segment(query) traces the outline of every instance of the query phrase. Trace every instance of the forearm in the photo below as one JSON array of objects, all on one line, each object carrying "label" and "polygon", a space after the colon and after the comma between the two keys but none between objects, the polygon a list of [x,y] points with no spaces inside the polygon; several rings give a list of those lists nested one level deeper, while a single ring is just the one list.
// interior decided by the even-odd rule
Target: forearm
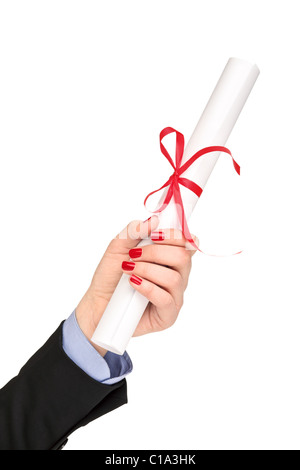
[{"label": "forearm", "polygon": [[103,384],[90,377],[69,358],[62,346],[62,337],[63,323],[34,356],[27,362],[18,375],[7,384],[0,392],[0,450],[42,450],[57,449],[66,438],[77,428],[126,403],[127,399],[126,383],[124,379],[112,385]]}]

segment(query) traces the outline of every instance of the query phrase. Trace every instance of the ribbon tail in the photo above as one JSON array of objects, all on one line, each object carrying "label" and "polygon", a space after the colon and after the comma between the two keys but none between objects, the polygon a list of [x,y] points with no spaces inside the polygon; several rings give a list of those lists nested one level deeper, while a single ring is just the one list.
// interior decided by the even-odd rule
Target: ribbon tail
[{"label": "ribbon tail", "polygon": [[182,232],[185,238],[197,251],[201,251],[195,243],[189,230],[185,214],[184,207],[178,182],[176,182],[178,181],[174,182],[174,190],[173,194],[174,196],[174,200]]},{"label": "ribbon tail", "polygon": [[[188,227],[179,185],[184,186],[195,194],[200,197],[202,193],[202,188],[192,181],[181,176],[197,159],[206,154],[213,152],[226,152],[232,159],[234,168],[237,173],[240,174],[240,167],[233,157],[229,149],[222,146],[213,146],[204,148],[195,153],[185,164],[181,165],[184,151],[184,136],[173,128],[167,127],[160,132],[160,146],[162,154],[164,155],[174,170],[173,174],[165,184],[158,189],[148,194],[144,201],[145,208],[149,197],[159,191],[169,186],[167,193],[160,207],[154,211],[149,211],[153,213],[160,213],[166,208],[174,195],[174,202],[176,205],[176,209],[182,232],[185,238],[197,251],[204,252],[200,250],[194,241]],[[162,142],[163,138],[172,133],[176,133],[176,149],[175,164]],[[240,252],[234,253],[239,254]]]}]

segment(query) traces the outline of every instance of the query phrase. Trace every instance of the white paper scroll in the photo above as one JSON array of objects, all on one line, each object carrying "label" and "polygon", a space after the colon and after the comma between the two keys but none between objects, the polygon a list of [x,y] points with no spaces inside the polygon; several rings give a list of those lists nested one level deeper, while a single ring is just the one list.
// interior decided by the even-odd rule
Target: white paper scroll
[{"label": "white paper scroll", "polygon": [[[189,158],[202,148],[215,145],[224,146],[251,91],[259,74],[259,70],[257,66],[246,61],[235,58],[230,58],[186,147],[183,155],[182,164],[186,162]],[[102,347],[118,354],[123,354],[135,330],[148,303],[147,299],[135,290],[129,283],[127,275],[123,274],[117,287],[92,337],[92,341]],[[219,152],[215,152],[204,158],[197,159],[186,171],[182,176],[192,180],[203,189],[219,157]],[[159,215],[159,228],[179,228],[175,205],[172,200],[167,208]],[[191,214],[198,200],[197,195],[180,185],[182,198],[187,220]],[[139,245],[139,247],[152,242],[148,240],[143,240]]]}]

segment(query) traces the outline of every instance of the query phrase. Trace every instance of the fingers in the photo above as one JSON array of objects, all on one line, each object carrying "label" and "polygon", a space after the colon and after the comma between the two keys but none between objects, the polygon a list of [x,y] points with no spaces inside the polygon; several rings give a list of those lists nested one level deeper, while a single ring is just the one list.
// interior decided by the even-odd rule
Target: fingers
[{"label": "fingers", "polygon": [[[174,323],[183,304],[183,297],[191,268],[191,259],[196,250],[190,245],[188,250],[185,238],[179,230],[170,229],[166,230],[151,231],[151,237],[153,244],[149,245],[135,246],[128,251],[129,258],[123,260],[122,269],[124,273],[129,275],[129,281],[132,286],[144,296],[148,299],[151,304],[155,307],[156,314],[151,316],[151,323],[156,322],[155,329],[163,329],[170,326]],[[194,239],[197,244],[197,238]]]},{"label": "fingers", "polygon": [[[183,301],[183,294],[185,286],[184,280],[178,271],[153,263],[125,261],[122,264],[122,269],[128,274],[134,275],[143,280],[146,280],[166,290],[173,298],[177,307],[181,308]],[[135,279],[138,282],[134,277],[133,284]]]},{"label": "fingers", "polygon": [[129,255],[132,260],[136,262],[141,262],[156,263],[154,264],[170,267],[176,270],[184,277],[185,272],[190,270],[192,252],[180,246],[164,245],[166,246],[155,244],[151,245],[130,249]]},{"label": "fingers", "polygon": [[[161,230],[153,231],[151,234],[151,239],[154,243],[158,243],[163,245],[167,245],[178,246],[184,247],[189,250],[194,254],[197,251],[193,245],[186,240],[181,230],[173,229],[163,229]],[[196,236],[192,235],[193,240],[196,245],[199,246],[199,241]]]},{"label": "fingers", "polygon": [[163,329],[171,326],[175,322],[182,304],[178,306],[175,301],[171,294],[166,290],[151,282],[147,280],[135,275],[131,275],[129,280],[131,285],[139,292],[149,300],[156,308],[159,313],[156,320],[159,324],[159,329]]},{"label": "fingers", "polygon": [[181,231],[171,229],[168,231],[151,232],[151,238],[154,242],[152,245],[140,246],[129,250],[130,261],[124,260],[122,264],[122,269],[125,273],[134,275],[155,285],[166,290],[171,295],[178,306],[182,305],[183,293],[187,285],[189,275],[191,268],[191,258],[195,251],[186,249],[186,241]]}]

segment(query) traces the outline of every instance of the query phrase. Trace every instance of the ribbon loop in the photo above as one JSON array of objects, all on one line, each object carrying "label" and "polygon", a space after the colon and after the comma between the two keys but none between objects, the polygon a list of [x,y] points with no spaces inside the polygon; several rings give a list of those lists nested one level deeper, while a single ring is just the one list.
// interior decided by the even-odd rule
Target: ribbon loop
[{"label": "ribbon loop", "polygon": [[[184,152],[184,135],[171,127],[165,127],[160,133],[160,148],[162,153],[166,158],[174,170],[168,181],[159,188],[153,191],[147,195],[144,201],[145,206],[149,197],[155,193],[169,186],[169,188],[162,204],[158,209],[151,213],[160,213],[167,207],[173,196],[182,231],[187,241],[189,241],[196,250],[201,251],[197,246],[193,240],[188,227],[184,210],[184,207],[179,186],[181,185],[195,193],[199,198],[204,190],[194,182],[181,176],[197,159],[206,154],[213,152],[224,152],[230,155],[232,159],[235,171],[240,175],[240,167],[233,158],[230,150],[222,146],[214,146],[203,148],[197,152],[182,165],[182,160]],[[176,139],[175,164],[162,142],[163,138],[172,133],[176,133]]]}]

